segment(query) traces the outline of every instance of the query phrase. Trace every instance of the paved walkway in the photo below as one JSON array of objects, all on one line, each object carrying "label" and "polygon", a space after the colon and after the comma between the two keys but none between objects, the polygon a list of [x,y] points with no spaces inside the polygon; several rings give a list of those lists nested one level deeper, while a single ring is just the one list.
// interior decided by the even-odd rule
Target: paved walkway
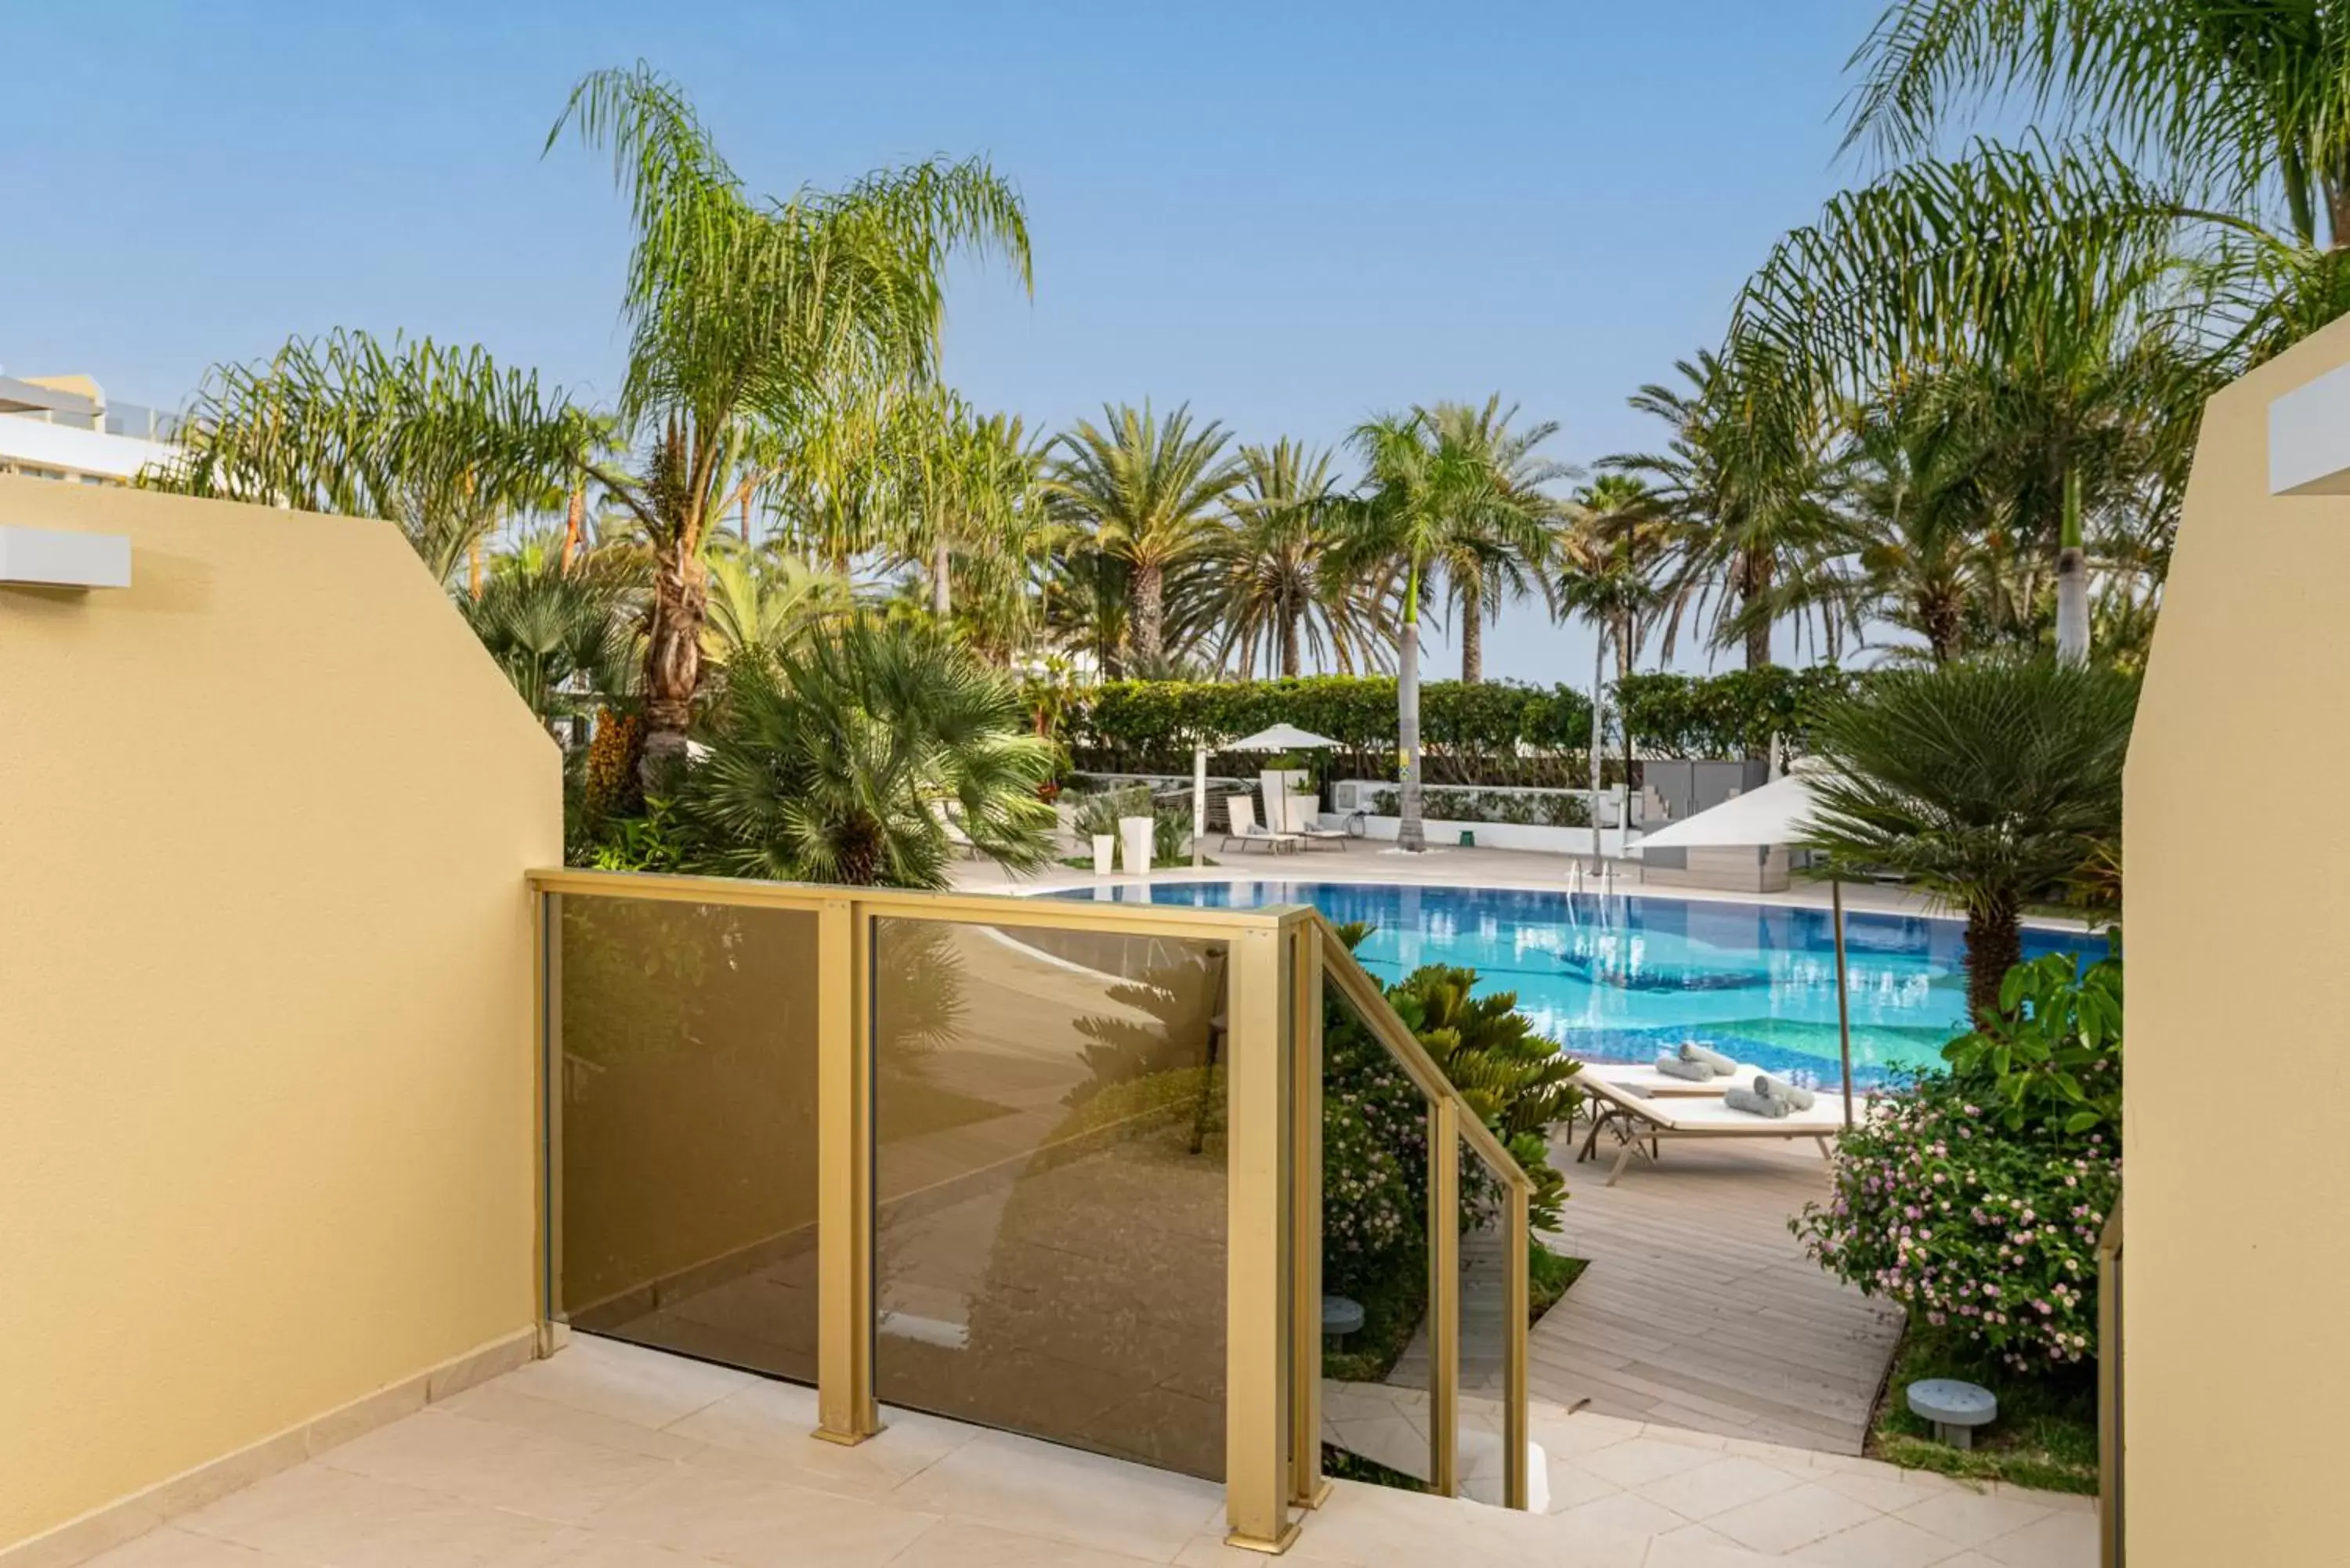
[{"label": "paved walkway", "polygon": [[1554,1247],[1593,1264],[1530,1334],[1529,1389],[1534,1398],[1612,1416],[1856,1456],[1901,1326],[1898,1312],[1834,1280],[1806,1257],[1786,1223],[1806,1200],[1827,1194],[1824,1163],[1810,1146],[1666,1144],[1661,1163],[1635,1160],[1614,1189],[1604,1186],[1605,1162],[1575,1165],[1570,1139],[1555,1145],[1554,1160],[1566,1173],[1570,1196]]},{"label": "paved walkway", "polygon": [[[94,1568],[1264,1568],[1266,1558],[1222,1544],[1222,1490],[1211,1483],[933,1417],[892,1412],[888,1431],[855,1449],[816,1441],[812,1390],[581,1335],[556,1356],[473,1388],[244,1489],[90,1562]],[[2095,1562],[2095,1515],[2083,1500],[1961,1486],[1877,1464],[1552,1410],[1536,1413],[1532,1435],[1547,1449],[1554,1515],[1538,1516],[1345,1482],[1305,1524],[1290,1560],[1357,1568],[1758,1568],[1792,1562],[1888,1568],[2088,1568]]]}]

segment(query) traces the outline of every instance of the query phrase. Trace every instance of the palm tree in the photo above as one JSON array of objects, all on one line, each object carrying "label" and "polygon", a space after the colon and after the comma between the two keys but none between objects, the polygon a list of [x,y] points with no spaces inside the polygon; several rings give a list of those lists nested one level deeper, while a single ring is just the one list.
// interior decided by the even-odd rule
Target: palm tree
[{"label": "palm tree", "polygon": [[961,626],[972,643],[1003,663],[1029,645],[1041,615],[1040,570],[1049,556],[1057,527],[1049,514],[1045,493],[1045,443],[1030,437],[1018,416],[980,413],[958,397],[942,391],[919,404],[920,414],[902,422],[898,458],[906,495],[893,547],[907,563],[918,566],[926,582],[931,614]]},{"label": "palm tree", "polygon": [[[1800,426],[1835,396],[1865,398],[1914,367],[1964,360],[1995,366],[2061,405],[2133,360],[2166,359],[2188,373],[2163,377],[2147,402],[2186,444],[2203,395],[2216,383],[2350,309],[2350,14],[2333,5],[2247,5],[2236,0],[1894,0],[1856,53],[1847,144],[1867,143],[1892,166],[1784,240],[1742,296],[1733,337],[1775,370],[1762,423]],[[2045,545],[2056,572],[2057,647],[2066,658],[2085,658],[2090,621],[2086,519],[2096,506],[2092,473],[2075,474],[2060,424],[2018,525]],[[1972,111],[2019,94],[2048,116],[2055,140],[1974,141],[1955,160],[1925,156]]]},{"label": "palm tree", "polygon": [[1557,504],[1541,487],[1571,475],[1567,466],[1538,457],[1534,450],[1558,431],[1556,421],[1543,421],[1521,431],[1509,429],[1518,409],[1503,410],[1498,393],[1481,406],[1440,402],[1427,413],[1432,439],[1460,469],[1470,491],[1449,513],[1448,526],[1432,564],[1443,577],[1461,628],[1461,680],[1471,685],[1482,680],[1482,638],[1485,620],[1545,581],[1553,524],[1560,515]]},{"label": "palm tree", "polygon": [[708,562],[709,594],[702,634],[702,657],[708,663],[731,668],[748,656],[781,657],[825,619],[846,615],[850,609],[849,583],[824,568],[811,566],[787,551],[744,547],[737,544],[712,549]]},{"label": "palm tree", "polygon": [[1351,439],[1366,470],[1364,492],[1347,507],[1347,544],[1343,556],[1349,569],[1387,573],[1402,580],[1402,607],[1398,629],[1399,793],[1399,846],[1412,852],[1424,849],[1419,732],[1419,627],[1422,597],[1432,582],[1453,586],[1466,610],[1482,610],[1478,597],[1458,593],[1456,572],[1465,572],[1481,585],[1492,554],[1505,550],[1528,562],[1544,560],[1557,504],[1532,485],[1509,483],[1532,472],[1523,450],[1491,437],[1507,425],[1495,399],[1482,412],[1421,408],[1373,419],[1357,427]]},{"label": "palm tree", "polygon": [[609,153],[636,228],[622,302],[631,340],[617,410],[623,433],[647,452],[641,474],[605,478],[611,493],[638,517],[652,545],[655,565],[644,668],[645,768],[649,780],[681,758],[700,680],[708,582],[702,547],[728,511],[774,475],[757,461],[761,446],[806,425],[814,415],[935,378],[946,262],[960,250],[999,252],[1028,280],[1028,240],[1019,197],[983,161],[927,162],[868,175],[839,193],[804,191],[783,202],[758,202],[746,193],[689,104],[669,81],[642,66],[592,73],[580,81],[546,138],[549,150],[569,130],[590,149]]},{"label": "palm tree", "polygon": [[545,507],[574,472],[569,454],[592,441],[594,418],[570,405],[559,389],[542,389],[535,374],[500,367],[484,350],[397,337],[385,343],[361,332],[338,331],[317,339],[293,338],[267,360],[216,366],[206,375],[171,459],[140,479],[149,488],[244,499],[313,512],[385,518],[398,524],[436,580],[448,584],[501,524]]},{"label": "palm tree", "polygon": [[1814,717],[1811,740],[1824,771],[1812,779],[1816,801],[1804,846],[1826,855],[1830,871],[1846,877],[1884,868],[1902,873],[1965,911],[1969,1007],[1977,1017],[1997,1014],[2002,978],[2021,956],[2021,913],[2034,899],[2055,897],[2120,836],[2123,768],[2138,690],[2135,678],[2106,669],[2036,659],[1974,661],[1884,671]]},{"label": "palm tree", "polygon": [[630,628],[636,607],[626,578],[610,573],[564,569],[558,556],[520,566],[489,573],[479,592],[457,592],[452,596],[478,639],[543,724],[553,733],[559,721],[630,695],[639,655]]},{"label": "palm tree", "polygon": [[1684,387],[1646,384],[1627,400],[1632,408],[1663,421],[1672,434],[1664,452],[1609,456],[1600,466],[1647,483],[1672,522],[1671,542],[1653,557],[1667,657],[1673,652],[1684,618],[1711,618],[1706,639],[1713,648],[1740,647],[1748,670],[1773,663],[1772,633],[1777,618],[1762,611],[1779,584],[1802,576],[1815,557],[1821,532],[1826,445],[1824,431],[1782,444],[1752,439],[1743,412],[1749,395],[1736,364],[1704,350],[1675,364]]},{"label": "palm tree", "polygon": [[1203,545],[1194,607],[1187,604],[1176,618],[1180,624],[1203,623],[1220,634],[1219,659],[1233,661],[1244,676],[1263,666],[1287,678],[1302,674],[1305,655],[1346,671],[1378,663],[1392,594],[1384,581],[1350,571],[1344,557],[1343,495],[1333,471],[1333,453],[1311,451],[1284,437],[1272,447],[1246,446],[1241,452],[1242,479],[1227,504],[1229,516]]},{"label": "palm tree", "polygon": [[954,847],[949,820],[980,848],[1014,868],[1035,868],[1050,860],[1053,810],[1037,794],[1054,765],[1054,745],[1031,732],[1018,690],[934,627],[860,618],[810,638],[777,661],[746,659],[733,670],[709,729],[711,752],[682,776],[676,807],[698,864],[723,874],[787,880],[926,888],[945,888]]},{"label": "palm tree", "polygon": [[1046,493],[1062,517],[1087,533],[1092,551],[1124,563],[1132,659],[1148,669],[1164,663],[1169,651],[1166,631],[1167,577],[1170,571],[1195,560],[1220,505],[1243,476],[1240,463],[1222,455],[1229,436],[1216,421],[1194,430],[1186,405],[1160,421],[1147,404],[1139,410],[1130,405],[1105,406],[1103,426],[1082,420],[1059,439],[1060,454],[1045,482]]},{"label": "palm tree", "polygon": [[[1596,806],[1601,791],[1607,656],[1612,640],[1617,652],[1618,685],[1631,674],[1642,622],[1661,602],[1650,577],[1663,519],[1658,498],[1637,480],[1619,473],[1604,476],[1577,494],[1572,524],[1560,542],[1560,575],[1551,596],[1557,613],[1583,615],[1595,630],[1591,734],[1587,757],[1590,794],[1593,802],[1594,866],[1597,867],[1601,842]],[[1627,798],[1632,749],[1631,726],[1619,699],[1619,720],[1624,734]]]}]

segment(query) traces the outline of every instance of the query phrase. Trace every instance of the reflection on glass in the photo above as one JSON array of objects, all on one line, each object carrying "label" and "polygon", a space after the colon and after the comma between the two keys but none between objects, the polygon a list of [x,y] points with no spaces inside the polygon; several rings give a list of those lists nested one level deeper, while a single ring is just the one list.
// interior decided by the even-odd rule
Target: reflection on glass
[{"label": "reflection on glass", "polygon": [[1503,1179],[1464,1138],[1459,1147],[1461,1184],[1459,1392],[1455,1476],[1461,1494],[1494,1506],[1506,1506],[1506,1420],[1510,1342],[1510,1246],[1508,1189]]},{"label": "reflection on glass", "polygon": [[1432,1474],[1430,1406],[1427,1106],[1420,1094],[1336,986],[1326,988],[1324,1048],[1324,1335],[1322,1409],[1325,1470],[1333,1476],[1424,1488]]},{"label": "reflection on glass", "polygon": [[882,1400],[1216,1480],[1222,1478],[1224,1438],[1226,1204],[1223,943],[886,919],[875,932],[877,1387]]},{"label": "reflection on glass", "polygon": [[816,919],[812,913],[567,895],[560,901],[561,1219],[560,1309],[576,1327],[795,1379],[814,1381],[816,1314]]}]

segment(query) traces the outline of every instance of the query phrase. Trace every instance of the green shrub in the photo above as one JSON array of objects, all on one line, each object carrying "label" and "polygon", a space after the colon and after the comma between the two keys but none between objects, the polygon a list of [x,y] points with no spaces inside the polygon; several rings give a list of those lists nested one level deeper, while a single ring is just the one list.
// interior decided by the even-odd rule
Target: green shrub
[{"label": "green shrub", "polygon": [[1950,1070],[1920,1075],[1840,1141],[1831,1201],[1809,1206],[1791,1225],[1823,1267],[1869,1293],[1904,1303],[1918,1324],[2024,1371],[2046,1372],[2095,1358],[2098,1240],[2120,1189],[2120,960],[2106,960],[2075,977],[2069,955],[2014,966],[2007,988],[2028,1015],[1994,1033],[1969,1033],[1944,1048]]}]

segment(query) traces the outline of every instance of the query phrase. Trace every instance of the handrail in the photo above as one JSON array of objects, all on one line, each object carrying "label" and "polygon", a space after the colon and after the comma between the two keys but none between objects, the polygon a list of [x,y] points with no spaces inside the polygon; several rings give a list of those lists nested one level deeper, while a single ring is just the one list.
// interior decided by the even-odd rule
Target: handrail
[{"label": "handrail", "polygon": [[[1503,1505],[1519,1511],[1529,1507],[1528,1412],[1526,1388],[1529,1209],[1534,1182],[1392,1007],[1382,987],[1362,966],[1323,915],[1313,911],[1303,918],[1318,947],[1319,968],[1417,1089],[1428,1106],[1430,1186],[1428,1195],[1430,1487],[1442,1495],[1458,1490],[1461,1312],[1459,1222],[1463,1154],[1479,1161],[1503,1187],[1503,1220],[1509,1235],[1503,1443]],[[1313,1290],[1319,1289],[1319,1248],[1312,1259]],[[1308,1415],[1318,1421],[1318,1404]]]},{"label": "handrail", "polygon": [[1461,1135],[1513,1189],[1531,1192],[1534,1184],[1506,1148],[1468,1106],[1463,1096],[1397,1013],[1377,981],[1365,970],[1319,911],[1309,916],[1322,935],[1325,974],[1336,982],[1359,1016],[1409,1075],[1422,1094],[1432,1100],[1450,1100],[1459,1107]]},{"label": "handrail", "polygon": [[1038,898],[1033,896],[806,883],[711,876],[548,867],[525,873],[532,892],[749,908],[779,908],[815,911],[847,901],[884,918],[980,920],[1006,925],[1107,929],[1136,935],[1205,936],[1244,929],[1276,930],[1303,912],[1302,906],[1204,907]]}]

